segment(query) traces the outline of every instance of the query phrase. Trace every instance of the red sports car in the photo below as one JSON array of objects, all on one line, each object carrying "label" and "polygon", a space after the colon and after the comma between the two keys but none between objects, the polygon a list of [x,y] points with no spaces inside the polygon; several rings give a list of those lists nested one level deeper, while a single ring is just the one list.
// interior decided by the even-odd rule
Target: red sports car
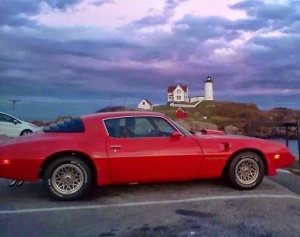
[{"label": "red sports car", "polygon": [[264,175],[276,175],[276,169],[292,165],[295,159],[286,146],[265,140],[247,137],[226,135],[220,131],[206,130],[196,134],[188,131],[159,112],[109,112],[90,115],[69,119],[47,127],[41,132],[5,141],[0,144],[0,177],[13,180],[11,185],[17,184],[21,185],[23,181],[37,181],[41,178],[46,189],[53,198],[64,200],[71,200],[80,198],[90,190],[93,185],[105,185],[185,180],[215,178],[223,177],[234,187],[238,189],[252,189],[256,187],[262,182]]}]

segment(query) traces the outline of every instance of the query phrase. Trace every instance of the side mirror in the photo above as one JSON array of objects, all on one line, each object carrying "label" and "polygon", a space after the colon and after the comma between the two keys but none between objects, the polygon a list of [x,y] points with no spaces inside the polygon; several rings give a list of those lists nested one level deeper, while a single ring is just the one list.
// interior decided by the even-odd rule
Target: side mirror
[{"label": "side mirror", "polygon": [[18,123],[18,121],[17,120],[13,120],[13,122],[16,126]]},{"label": "side mirror", "polygon": [[177,132],[179,131],[174,131],[171,136],[173,138],[180,138],[181,137],[181,133]]}]

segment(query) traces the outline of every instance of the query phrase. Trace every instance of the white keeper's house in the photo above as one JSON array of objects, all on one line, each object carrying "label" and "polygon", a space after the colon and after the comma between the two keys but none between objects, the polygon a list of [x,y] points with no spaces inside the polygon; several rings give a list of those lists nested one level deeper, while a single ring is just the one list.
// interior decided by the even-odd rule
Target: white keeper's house
[{"label": "white keeper's house", "polygon": [[189,96],[189,89],[187,85],[184,85],[180,84],[176,86],[169,86],[167,90],[167,101],[169,104],[174,103],[191,103],[200,102],[204,100],[213,100],[213,80],[208,76],[204,82],[204,95],[198,96]]}]

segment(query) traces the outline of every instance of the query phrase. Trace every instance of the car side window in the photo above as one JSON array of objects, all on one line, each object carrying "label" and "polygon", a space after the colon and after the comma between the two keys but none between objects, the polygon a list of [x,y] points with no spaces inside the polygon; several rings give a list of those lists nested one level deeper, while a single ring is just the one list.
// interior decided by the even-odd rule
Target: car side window
[{"label": "car side window", "polygon": [[171,136],[176,129],[169,123],[164,119],[160,117],[123,117],[125,118],[106,119],[104,122],[109,136],[117,138],[130,138],[137,137],[141,138],[145,137],[167,137]]},{"label": "car side window", "polygon": [[177,131],[169,122],[164,119],[160,117],[149,117],[148,119],[151,123],[153,125],[154,129],[155,130],[151,131],[150,136],[155,137],[167,137],[171,136],[173,132]]},{"label": "car side window", "polygon": [[172,134],[175,130],[176,131],[173,126],[170,125],[165,119],[161,118],[156,118],[154,121],[154,122],[156,126],[159,130],[159,131]]},{"label": "car side window", "polygon": [[104,121],[109,136],[117,138],[136,137],[143,137],[149,131],[153,129],[153,127],[146,118],[127,117],[123,117],[125,118],[108,119]]},{"label": "car side window", "polygon": [[122,129],[122,125],[125,124],[125,119],[123,118],[117,118],[115,119],[108,119],[104,120],[104,123],[109,136],[119,138],[117,137],[121,137]]},{"label": "car side window", "polygon": [[141,137],[148,137],[149,132],[153,130],[154,128],[152,124],[150,122],[146,117],[137,117],[139,118],[135,118],[135,121],[134,126],[129,123],[128,124],[133,127],[134,127],[133,132],[134,132],[134,136]]},{"label": "car side window", "polygon": [[121,137],[136,138],[163,137],[169,137],[175,129],[166,121],[162,118],[158,117],[126,117],[125,120],[125,125],[123,129],[121,129],[122,132],[120,133]]}]

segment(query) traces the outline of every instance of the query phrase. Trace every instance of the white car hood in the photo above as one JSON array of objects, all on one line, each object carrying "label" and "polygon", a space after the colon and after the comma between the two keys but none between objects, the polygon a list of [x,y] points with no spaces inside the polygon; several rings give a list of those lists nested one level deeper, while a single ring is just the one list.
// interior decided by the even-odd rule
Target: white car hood
[{"label": "white car hood", "polygon": [[21,121],[23,125],[27,126],[29,128],[34,132],[34,131],[38,131],[42,129],[42,127],[39,127],[33,124],[29,123],[25,121]]}]

